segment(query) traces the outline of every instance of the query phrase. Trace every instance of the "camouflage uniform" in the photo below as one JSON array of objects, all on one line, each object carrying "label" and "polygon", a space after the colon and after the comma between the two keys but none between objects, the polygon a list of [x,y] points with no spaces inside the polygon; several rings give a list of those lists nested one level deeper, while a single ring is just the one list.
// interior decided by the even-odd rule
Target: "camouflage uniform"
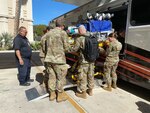
[{"label": "camouflage uniform", "polygon": [[65,78],[67,73],[68,65],[66,63],[65,51],[67,51],[69,49],[70,45],[69,45],[67,33],[59,28],[55,27],[57,28],[55,28],[48,32],[46,36],[47,40],[47,52],[46,57],[44,61],[47,62],[48,66],[48,70],[49,78],[48,85],[50,92],[52,92],[56,90],[59,92],[63,92],[63,87],[65,83]]},{"label": "camouflage uniform", "polygon": [[106,59],[104,65],[104,71],[106,79],[107,84],[111,86],[112,82],[111,84],[112,80],[114,84],[115,82],[115,85],[117,81],[117,77],[116,70],[118,65],[119,59],[119,54],[122,47],[122,45],[119,41],[118,43],[118,40],[113,40],[115,41],[110,42],[109,47],[107,47],[106,52]]},{"label": "camouflage uniform", "polygon": [[89,35],[88,33],[84,36],[81,36],[76,39],[74,47],[71,49],[74,51],[79,51],[80,57],[79,55],[80,63],[79,68],[78,73],[79,71],[77,82],[77,90],[80,92],[86,91],[87,89],[87,85],[89,89],[93,89],[94,85],[94,75],[93,77],[94,73],[94,62],[92,63],[90,63],[87,61],[86,60],[84,57],[83,52],[82,52],[84,48],[85,36],[90,36]]},{"label": "camouflage uniform", "polygon": [[[43,64],[44,66],[44,63],[45,65],[44,60],[46,56],[47,50],[47,42],[46,37],[49,30],[55,28],[56,26],[54,22],[50,22],[52,23],[49,23],[49,25],[46,29],[46,33],[42,36],[41,41],[41,47],[39,55]],[[49,28],[49,29],[48,30],[48,28]]]},{"label": "camouflage uniform", "polygon": [[42,83],[44,87],[48,88],[48,79],[49,79],[47,71],[47,64],[48,63],[44,62],[44,60],[46,56],[47,51],[47,47],[46,34],[48,33],[44,34],[42,38],[41,39],[41,47],[39,55],[42,63],[44,65],[45,69],[43,72],[44,72],[43,75],[44,76],[43,79],[43,83]]},{"label": "camouflage uniform", "polygon": [[41,39],[41,47],[39,55],[41,60],[44,66],[44,61],[46,54],[47,49],[46,44],[46,33]]}]

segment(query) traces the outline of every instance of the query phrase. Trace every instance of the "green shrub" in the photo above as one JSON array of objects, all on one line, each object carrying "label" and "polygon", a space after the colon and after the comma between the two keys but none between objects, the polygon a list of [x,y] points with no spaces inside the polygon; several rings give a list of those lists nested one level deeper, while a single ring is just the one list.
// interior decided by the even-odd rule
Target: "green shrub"
[{"label": "green shrub", "polygon": [[31,42],[31,46],[32,50],[39,50],[41,47],[40,41],[36,41],[32,43]]},{"label": "green shrub", "polygon": [[13,43],[13,36],[10,34],[6,32],[7,33],[2,33],[0,36],[0,50],[8,50],[12,49]]}]

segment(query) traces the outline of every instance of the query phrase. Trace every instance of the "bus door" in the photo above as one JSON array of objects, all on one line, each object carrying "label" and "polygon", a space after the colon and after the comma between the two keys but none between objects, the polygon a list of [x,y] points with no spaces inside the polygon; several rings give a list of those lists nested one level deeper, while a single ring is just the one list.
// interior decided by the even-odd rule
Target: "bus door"
[{"label": "bus door", "polygon": [[125,53],[125,59],[121,61],[118,69],[119,69],[120,74],[126,76],[126,80],[131,82],[137,85],[150,89],[150,12],[150,0],[130,0],[128,14],[128,21],[126,40],[126,45],[124,53]]}]

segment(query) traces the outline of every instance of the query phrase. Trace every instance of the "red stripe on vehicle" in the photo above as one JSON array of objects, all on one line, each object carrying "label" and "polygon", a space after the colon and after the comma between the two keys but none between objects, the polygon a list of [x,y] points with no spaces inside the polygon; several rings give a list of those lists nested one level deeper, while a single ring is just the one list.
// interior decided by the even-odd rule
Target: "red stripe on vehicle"
[{"label": "red stripe on vehicle", "polygon": [[67,57],[65,58],[71,61],[75,62],[78,61],[72,58]]},{"label": "red stripe on vehicle", "polygon": [[132,56],[136,57],[149,63],[150,63],[150,59],[140,55],[127,50],[125,50],[125,54],[126,53]]},{"label": "red stripe on vehicle", "polygon": [[121,60],[119,63],[133,69],[146,75],[150,76],[150,69],[145,68],[145,67],[138,64],[132,62],[128,60]]},{"label": "red stripe on vehicle", "polygon": [[119,65],[119,66],[134,73],[145,78],[149,80],[150,78],[150,77],[146,76],[143,74],[139,72],[128,67],[124,65],[120,64]]},{"label": "red stripe on vehicle", "polygon": [[118,73],[136,82],[137,82],[137,80],[133,78],[132,78],[129,76],[117,70],[116,69],[117,73]]}]

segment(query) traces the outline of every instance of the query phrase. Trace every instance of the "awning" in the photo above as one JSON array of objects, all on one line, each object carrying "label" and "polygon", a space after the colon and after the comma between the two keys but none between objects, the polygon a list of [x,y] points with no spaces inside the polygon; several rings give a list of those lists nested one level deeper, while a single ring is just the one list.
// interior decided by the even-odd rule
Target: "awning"
[{"label": "awning", "polygon": [[68,4],[72,4],[77,6],[81,6],[91,1],[94,1],[92,0],[55,0],[53,1],[66,3]]}]

